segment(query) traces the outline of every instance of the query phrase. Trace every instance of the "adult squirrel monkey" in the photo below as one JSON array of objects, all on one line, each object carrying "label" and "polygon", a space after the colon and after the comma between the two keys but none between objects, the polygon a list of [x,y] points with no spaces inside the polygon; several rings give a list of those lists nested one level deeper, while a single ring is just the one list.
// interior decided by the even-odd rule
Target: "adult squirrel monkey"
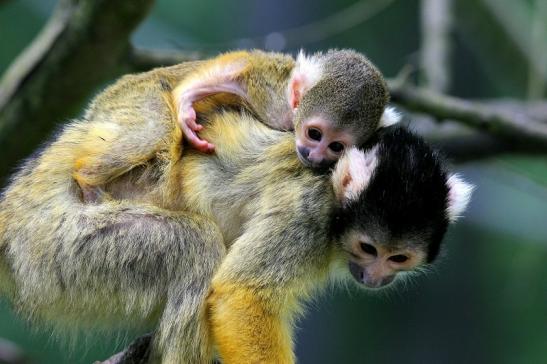
[{"label": "adult squirrel monkey", "polygon": [[[196,122],[196,111],[203,113],[211,109],[234,106],[250,110],[259,121],[277,130],[296,130],[296,152],[301,162],[308,167],[323,169],[332,165],[346,148],[366,141],[381,126],[390,125],[398,120],[398,114],[386,105],[389,97],[386,85],[379,71],[361,54],[348,50],[332,50],[325,53],[317,53],[308,57],[301,53],[296,60],[286,55],[256,51],[231,52],[206,61],[187,63],[172,67],[158,69],[144,74],[124,77],[97,97],[83,118],[94,121],[95,127],[89,131],[89,139],[83,143],[74,167],[74,177],[82,189],[83,199],[90,202],[103,198],[103,186],[112,179],[141,164],[157,151],[156,146],[145,143],[133,146],[131,150],[121,149],[120,139],[138,140],[146,133],[160,133],[152,127],[152,120],[159,119],[168,124],[176,118],[188,141],[200,151],[211,151],[214,145],[198,138],[196,133],[203,127]],[[97,142],[98,134],[102,139]]]},{"label": "adult squirrel monkey", "polygon": [[[100,95],[89,111],[96,119],[74,122],[66,126],[56,139],[24,164],[2,195],[0,202],[0,290],[10,296],[18,312],[36,321],[55,323],[61,327],[120,327],[156,328],[150,362],[173,363],[206,363],[212,361],[215,344],[224,363],[293,363],[291,324],[302,303],[333,274],[353,277],[366,287],[381,287],[407,271],[435,261],[445,229],[465,209],[471,188],[464,181],[444,170],[443,163],[421,140],[401,129],[385,129],[361,150],[350,148],[335,165],[333,175],[317,174],[298,161],[293,134],[273,130],[245,112],[211,110],[203,115],[203,137],[215,144],[215,154],[203,154],[190,147],[181,152],[182,133],[172,115],[155,99],[141,106],[145,129],[124,131],[126,127],[138,128],[134,120],[103,118],[93,109],[104,95]],[[81,145],[91,146],[115,148],[101,158],[113,166],[122,165],[103,187],[109,198],[86,204],[73,177],[74,162],[81,158]],[[153,73],[125,78],[125,85],[148,86]],[[140,100],[143,89],[129,96]],[[139,162],[129,170],[126,162]],[[167,118],[145,118],[157,114]]]}]

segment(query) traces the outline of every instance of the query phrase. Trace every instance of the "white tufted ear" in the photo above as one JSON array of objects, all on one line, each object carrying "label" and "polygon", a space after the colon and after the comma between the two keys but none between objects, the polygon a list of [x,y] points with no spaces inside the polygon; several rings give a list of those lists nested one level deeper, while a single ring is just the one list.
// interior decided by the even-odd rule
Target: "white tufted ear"
[{"label": "white tufted ear", "polygon": [[332,180],[336,198],[344,205],[358,198],[361,193],[366,189],[375,170],[378,162],[377,153],[378,147],[375,147],[368,151],[364,152],[354,147],[352,147],[345,152],[338,162],[332,175]]},{"label": "white tufted ear", "polygon": [[470,200],[471,195],[474,189],[474,186],[466,182],[462,179],[456,174],[452,174],[447,180],[447,184],[449,189],[448,196],[448,201],[447,212],[448,218],[450,222],[455,222],[462,214],[466,208]]},{"label": "white tufted ear", "polygon": [[323,67],[321,62],[317,56],[306,56],[304,52],[301,49],[297,57],[295,66],[291,74],[288,86],[288,99],[292,108],[297,108],[304,94],[316,84],[322,78]]},{"label": "white tufted ear", "polygon": [[394,107],[388,106],[387,106],[384,111],[381,117],[380,122],[378,126],[379,129],[393,125],[397,123],[402,119],[401,115]]}]

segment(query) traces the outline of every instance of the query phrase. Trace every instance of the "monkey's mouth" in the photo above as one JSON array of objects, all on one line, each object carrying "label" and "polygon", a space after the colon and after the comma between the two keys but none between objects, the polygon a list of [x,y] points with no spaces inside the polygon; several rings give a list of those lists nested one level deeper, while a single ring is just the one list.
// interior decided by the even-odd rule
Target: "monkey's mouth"
[{"label": "monkey's mouth", "polygon": [[300,152],[297,149],[296,152],[298,158],[302,164],[306,167],[310,168],[314,168],[313,164],[306,158],[302,156]]},{"label": "monkey's mouth", "polygon": [[316,172],[322,173],[326,173],[329,172],[334,163],[324,161],[320,163],[314,163],[309,160],[305,157],[297,150],[296,152],[297,156],[300,161],[305,167],[310,168]]},{"label": "monkey's mouth", "polygon": [[393,282],[394,278],[393,276],[384,277],[380,279],[375,280],[368,276],[364,269],[360,265],[350,260],[348,264],[350,272],[354,279],[362,285],[369,289],[380,289],[385,287],[389,285]]}]

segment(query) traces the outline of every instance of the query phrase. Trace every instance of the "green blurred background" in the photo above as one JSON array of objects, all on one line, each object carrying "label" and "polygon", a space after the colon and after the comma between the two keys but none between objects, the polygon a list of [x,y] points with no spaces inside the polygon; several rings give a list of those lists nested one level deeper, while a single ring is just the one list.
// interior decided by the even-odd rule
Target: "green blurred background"
[{"label": "green blurred background", "polygon": [[[362,293],[355,290],[329,290],[311,305],[307,317],[300,322],[296,346],[299,363],[547,363],[547,157],[500,155],[454,166],[477,187],[466,217],[447,234],[445,257],[432,273],[418,278],[412,284],[379,294]],[[356,15],[331,32],[315,32],[291,39],[278,32],[325,20],[357,2],[353,0],[254,0],[234,1],[210,0],[159,0],[133,37],[134,44],[146,47],[214,51],[253,47],[293,52],[302,47],[309,51],[331,48],[355,48],[370,57],[388,77],[394,77],[406,64],[417,64],[420,50],[420,2],[416,0],[385,1],[385,7],[372,17]],[[545,98],[545,79],[539,88],[529,70],[530,58],[546,61],[547,39],[531,36],[538,25],[545,32],[547,18],[538,19],[537,10],[542,0],[456,0],[454,4],[450,71],[452,82],[447,93],[464,98],[515,98],[523,100]],[[32,363],[87,363],[106,358],[124,346],[123,333],[108,337],[97,334],[73,347],[60,342],[45,330],[34,331],[22,320],[15,317],[5,301],[0,306],[0,337],[15,343],[28,355]],[[40,31],[56,3],[51,0],[16,0],[0,4],[0,74]],[[533,93],[530,82],[536,83]]]}]

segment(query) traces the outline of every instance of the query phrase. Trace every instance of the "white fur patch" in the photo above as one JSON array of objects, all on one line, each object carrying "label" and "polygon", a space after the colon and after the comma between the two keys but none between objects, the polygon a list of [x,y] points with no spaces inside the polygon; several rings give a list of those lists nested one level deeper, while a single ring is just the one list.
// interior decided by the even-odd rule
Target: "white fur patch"
[{"label": "white fur patch", "polygon": [[382,128],[390,126],[399,123],[402,118],[402,117],[401,113],[397,111],[394,107],[388,106],[387,106],[384,111],[381,118],[379,123],[378,128]]},{"label": "white fur patch", "polygon": [[366,189],[375,170],[378,162],[377,153],[377,146],[366,152],[366,153],[354,147],[346,151],[337,164],[332,176],[333,185],[337,199],[345,204],[358,198],[361,192]]},{"label": "white fur patch", "polygon": [[471,195],[474,189],[474,186],[464,181],[460,176],[456,174],[452,174],[448,179],[447,184],[449,189],[448,198],[447,214],[450,222],[455,222],[462,214],[466,208],[470,200]]},{"label": "white fur patch", "polygon": [[322,78],[323,69],[321,61],[317,57],[311,56],[307,56],[302,49],[298,55],[296,61],[296,65],[292,73],[291,78],[295,76],[301,77],[304,83],[304,92],[310,89]]}]

